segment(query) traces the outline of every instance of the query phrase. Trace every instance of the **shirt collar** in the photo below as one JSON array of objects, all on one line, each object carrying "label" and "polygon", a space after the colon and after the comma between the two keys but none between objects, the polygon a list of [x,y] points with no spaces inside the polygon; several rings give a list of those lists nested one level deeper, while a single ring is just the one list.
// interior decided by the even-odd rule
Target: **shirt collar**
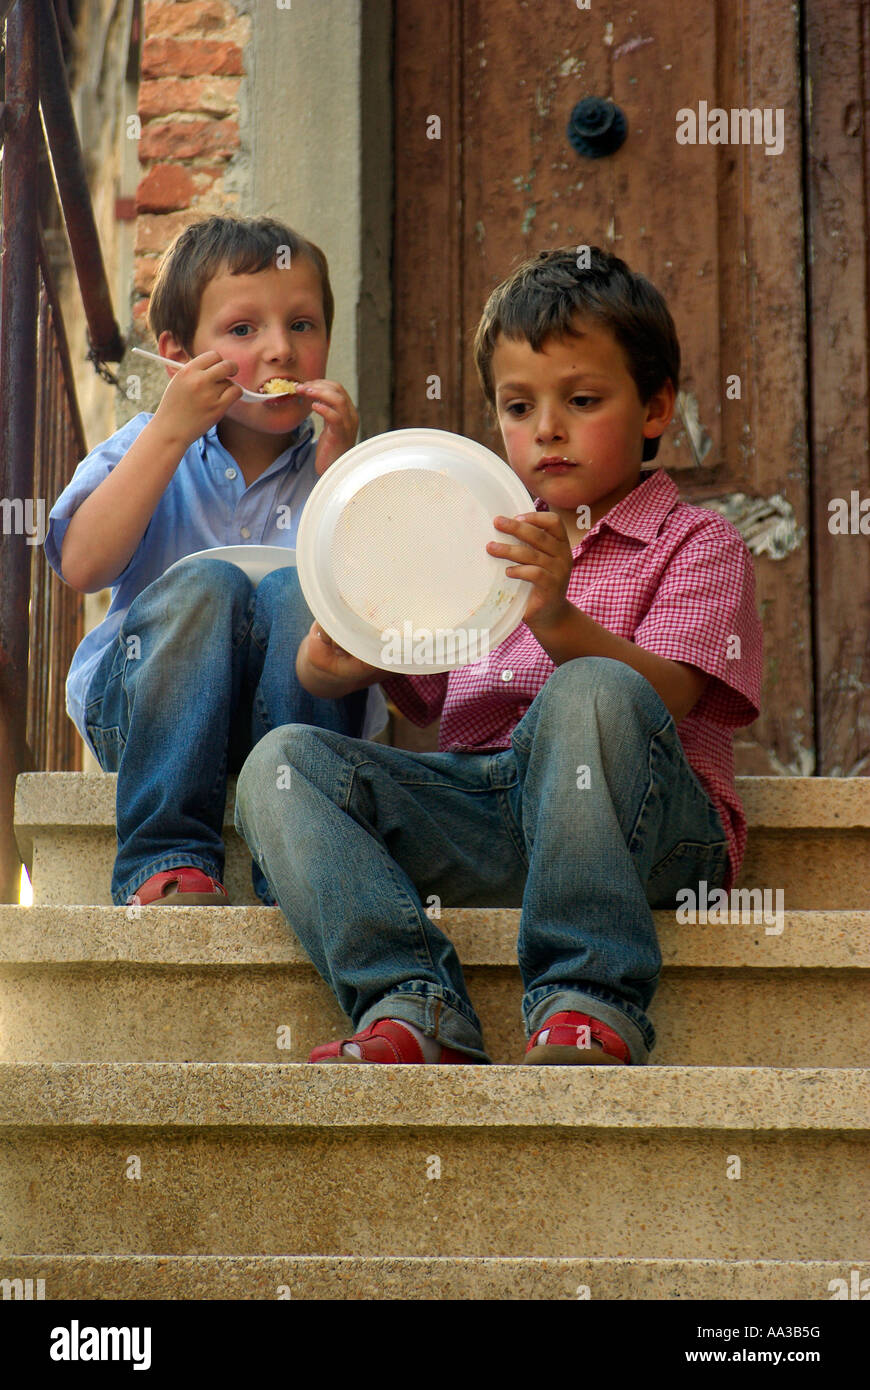
[{"label": "shirt collar", "polygon": [[[616,532],[636,539],[646,544],[651,542],[658,534],[671,510],[679,501],[679,493],[675,483],[661,467],[644,477],[643,475],[630,493],[612,508],[588,531],[579,544],[584,545],[605,526]],[[536,498],[535,510],[548,510],[546,502]]]},{"label": "shirt collar", "polygon": [[[306,449],[314,434],[314,425],[309,417],[299,425],[294,433],[293,442],[277,457],[266,471],[270,473],[286,467],[293,471],[298,471],[302,466],[306,457]],[[199,448],[201,456],[206,463],[222,462],[230,456],[218,437],[216,423],[199,439]]]}]

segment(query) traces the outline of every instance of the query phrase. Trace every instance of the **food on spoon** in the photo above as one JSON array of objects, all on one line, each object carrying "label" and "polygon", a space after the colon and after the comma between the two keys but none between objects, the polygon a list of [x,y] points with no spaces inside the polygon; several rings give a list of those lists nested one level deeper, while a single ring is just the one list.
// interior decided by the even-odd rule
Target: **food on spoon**
[{"label": "food on spoon", "polygon": [[297,382],[278,377],[275,377],[265,382],[260,388],[260,393],[277,395],[280,394],[295,394],[297,389]]}]

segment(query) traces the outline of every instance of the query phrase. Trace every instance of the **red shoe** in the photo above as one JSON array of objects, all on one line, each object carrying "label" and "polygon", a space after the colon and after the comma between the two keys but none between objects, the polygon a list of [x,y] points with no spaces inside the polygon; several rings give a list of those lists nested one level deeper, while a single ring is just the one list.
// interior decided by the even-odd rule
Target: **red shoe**
[{"label": "red shoe", "polygon": [[[623,1039],[606,1024],[582,1013],[562,1010],[550,1016],[530,1038],[523,1060],[524,1064],[565,1065],[630,1065],[630,1051]],[[538,1043],[539,1036],[547,1027],[551,1030],[546,1043]]]},{"label": "red shoe", "polygon": [[[313,1049],[307,1060],[311,1063],[351,1063],[424,1064],[424,1056],[417,1040],[408,1030],[388,1019],[379,1019],[364,1030],[352,1037],[321,1045]],[[475,1065],[473,1059],[467,1054],[442,1046],[438,1061],[430,1065],[457,1064]],[[358,1044],[363,1056],[345,1055],[340,1051],[343,1045],[350,1042]]]},{"label": "red shoe", "polygon": [[183,866],[153,875],[140,886],[136,893],[127,900],[128,905],[164,905],[168,906],[227,905],[229,901],[227,891],[221,883],[205,874],[202,870],[189,866]]}]

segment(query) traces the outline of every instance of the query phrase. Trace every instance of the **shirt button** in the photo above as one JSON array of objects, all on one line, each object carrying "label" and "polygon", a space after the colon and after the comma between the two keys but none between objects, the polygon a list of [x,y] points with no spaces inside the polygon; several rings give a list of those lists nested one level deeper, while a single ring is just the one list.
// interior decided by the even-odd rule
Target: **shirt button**
[{"label": "shirt button", "polygon": [[225,471],[225,477],[230,480],[234,480],[237,476],[237,472],[234,468],[228,467]]},{"label": "shirt button", "polygon": [[504,682],[510,682],[514,678],[514,674],[512,670],[506,669],[501,672],[501,680]]},{"label": "shirt button", "polygon": [[240,527],[240,533],[242,537],[246,540],[250,538],[251,534],[250,529],[246,526]]}]

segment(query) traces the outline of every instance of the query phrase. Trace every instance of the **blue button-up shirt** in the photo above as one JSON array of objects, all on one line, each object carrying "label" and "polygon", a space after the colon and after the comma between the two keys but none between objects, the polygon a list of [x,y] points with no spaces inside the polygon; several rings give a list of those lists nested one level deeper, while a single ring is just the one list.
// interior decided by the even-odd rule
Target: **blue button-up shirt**
[{"label": "blue button-up shirt", "polygon": [[[116,636],[132,600],[179,558],[208,548],[249,543],[294,547],[302,510],[318,479],[314,464],[316,445],[313,424],[309,418],[294,431],[294,442],[248,487],[237,462],[220,442],[216,425],[187,449],[160,500],[133,556],[112,587],[110,608],[102,622],[85,636],[74,655],[66,685],[67,711],[87,744],[84,715],[89,684],[105,651]],[[115,467],[153,416],[143,411],[91,451],[78,466],[73,477],[50,512],[45,548],[49,563],[62,579],[61,554],[65,531],[74,512]],[[371,688],[363,737],[369,737],[386,723],[386,706],[378,686]]]}]

